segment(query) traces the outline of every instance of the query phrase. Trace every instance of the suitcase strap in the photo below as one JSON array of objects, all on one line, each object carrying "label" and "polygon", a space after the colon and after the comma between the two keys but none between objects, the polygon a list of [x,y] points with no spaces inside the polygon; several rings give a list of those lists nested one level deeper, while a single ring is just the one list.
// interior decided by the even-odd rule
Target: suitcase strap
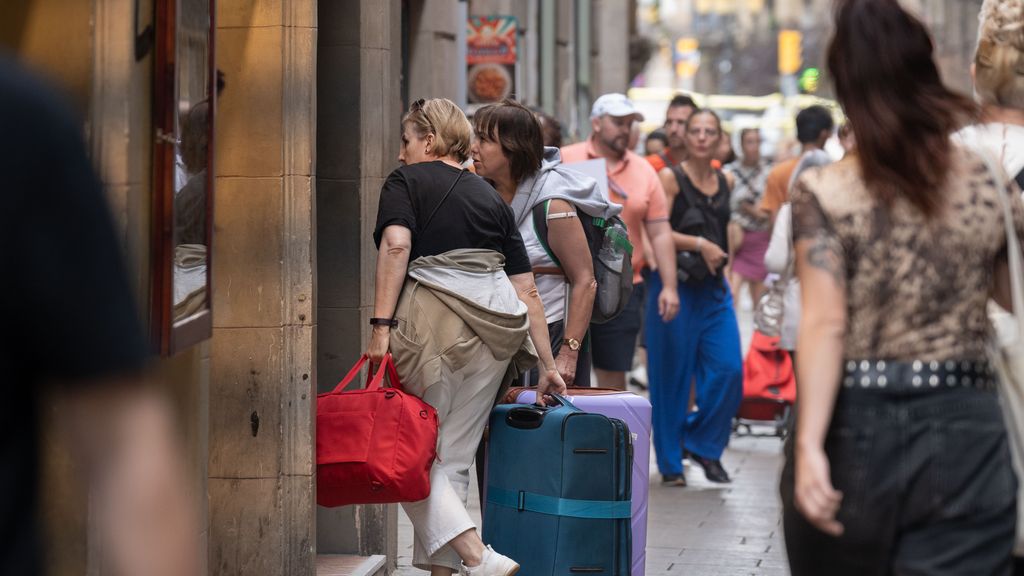
[{"label": "suitcase strap", "polygon": [[487,494],[487,502],[502,507],[550,515],[566,517],[598,519],[627,519],[631,517],[631,501],[579,500],[554,497],[523,491],[509,490],[488,485]]}]

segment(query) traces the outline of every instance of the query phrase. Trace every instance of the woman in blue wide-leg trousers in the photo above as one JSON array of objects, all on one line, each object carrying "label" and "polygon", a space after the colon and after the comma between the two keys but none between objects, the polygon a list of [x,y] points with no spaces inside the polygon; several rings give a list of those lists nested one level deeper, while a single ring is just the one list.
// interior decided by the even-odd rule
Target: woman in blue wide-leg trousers
[{"label": "woman in blue wide-leg trousers", "polygon": [[[683,449],[705,460],[718,461],[728,443],[732,428],[732,420],[738,409],[742,396],[743,369],[740,336],[729,285],[723,280],[713,276],[699,285],[679,284],[680,312],[671,322],[664,323],[658,315],[656,298],[662,286],[658,275],[649,275],[648,296],[645,323],[650,397],[653,408],[653,438],[659,470],[664,477],[682,477]],[[687,412],[691,380],[696,384],[696,404],[693,412]]]}]

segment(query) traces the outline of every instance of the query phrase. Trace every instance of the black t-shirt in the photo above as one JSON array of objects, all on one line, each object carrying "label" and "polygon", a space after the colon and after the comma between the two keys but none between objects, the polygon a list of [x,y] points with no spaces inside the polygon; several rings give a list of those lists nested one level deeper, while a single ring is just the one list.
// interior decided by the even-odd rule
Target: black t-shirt
[{"label": "black t-shirt", "polygon": [[[440,161],[434,161],[403,166],[392,172],[382,188],[374,237],[375,242],[379,248],[384,228],[391,225],[402,225],[412,232],[413,245],[409,260],[424,256],[436,255],[455,249],[476,248],[493,250],[502,253],[506,260],[504,270],[510,276],[531,271],[530,262],[510,208],[486,181],[474,174],[451,166]],[[452,193],[440,204],[449,188]]]},{"label": "black t-shirt", "polygon": [[3,248],[0,315],[4,323],[0,345],[0,376],[3,380],[5,414],[0,423],[0,575],[42,573],[38,527],[38,415],[44,390],[77,388],[143,368],[148,353],[136,313],[112,219],[101,186],[86,155],[81,126],[55,92],[0,53],[0,192],[4,204],[0,212],[0,244]]}]

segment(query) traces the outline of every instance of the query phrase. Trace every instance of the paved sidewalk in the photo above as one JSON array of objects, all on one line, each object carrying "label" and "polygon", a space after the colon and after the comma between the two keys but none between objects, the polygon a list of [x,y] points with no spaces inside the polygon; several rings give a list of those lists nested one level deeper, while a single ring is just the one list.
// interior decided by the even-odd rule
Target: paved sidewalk
[{"label": "paved sidewalk", "polygon": [[[734,437],[722,460],[734,482],[720,486],[706,481],[699,466],[688,466],[686,470],[689,487],[662,487],[652,451],[649,508],[646,576],[785,576],[789,574],[781,531],[778,478],[782,463],[782,443],[778,438]],[[413,528],[401,508],[399,514],[399,541],[398,576],[421,576],[428,573],[411,567]],[[753,330],[752,304],[745,292],[737,315],[744,352],[748,349]],[[480,510],[474,471],[471,475],[470,512],[479,524]]]},{"label": "paved sidewalk", "polygon": [[[780,525],[780,506],[777,493],[777,480],[781,462],[781,441],[776,438],[735,437],[722,460],[733,479],[733,484],[717,485],[706,481],[699,466],[687,467],[688,487],[662,487],[656,470],[652,465],[646,576],[786,576],[788,572]],[[404,513],[399,514],[399,576],[420,576],[427,573],[410,567],[412,552],[412,527]],[[470,513],[479,521],[479,503],[474,480],[471,490]]]}]

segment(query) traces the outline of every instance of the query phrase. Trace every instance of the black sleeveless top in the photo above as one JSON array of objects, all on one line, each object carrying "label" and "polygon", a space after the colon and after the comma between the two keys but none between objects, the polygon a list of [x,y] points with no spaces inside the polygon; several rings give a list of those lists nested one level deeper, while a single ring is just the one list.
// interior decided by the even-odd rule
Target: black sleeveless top
[{"label": "black sleeveless top", "polygon": [[[682,169],[677,165],[672,168],[680,190],[674,199],[670,214],[670,223],[674,231],[690,235],[699,235],[716,244],[724,251],[728,252],[727,227],[731,216],[730,199],[731,194],[726,177],[721,171],[716,171],[718,182],[718,192],[713,196],[707,196],[696,187]],[[703,231],[695,231],[687,223],[686,213],[692,207],[696,207],[703,213],[705,222]]]}]

